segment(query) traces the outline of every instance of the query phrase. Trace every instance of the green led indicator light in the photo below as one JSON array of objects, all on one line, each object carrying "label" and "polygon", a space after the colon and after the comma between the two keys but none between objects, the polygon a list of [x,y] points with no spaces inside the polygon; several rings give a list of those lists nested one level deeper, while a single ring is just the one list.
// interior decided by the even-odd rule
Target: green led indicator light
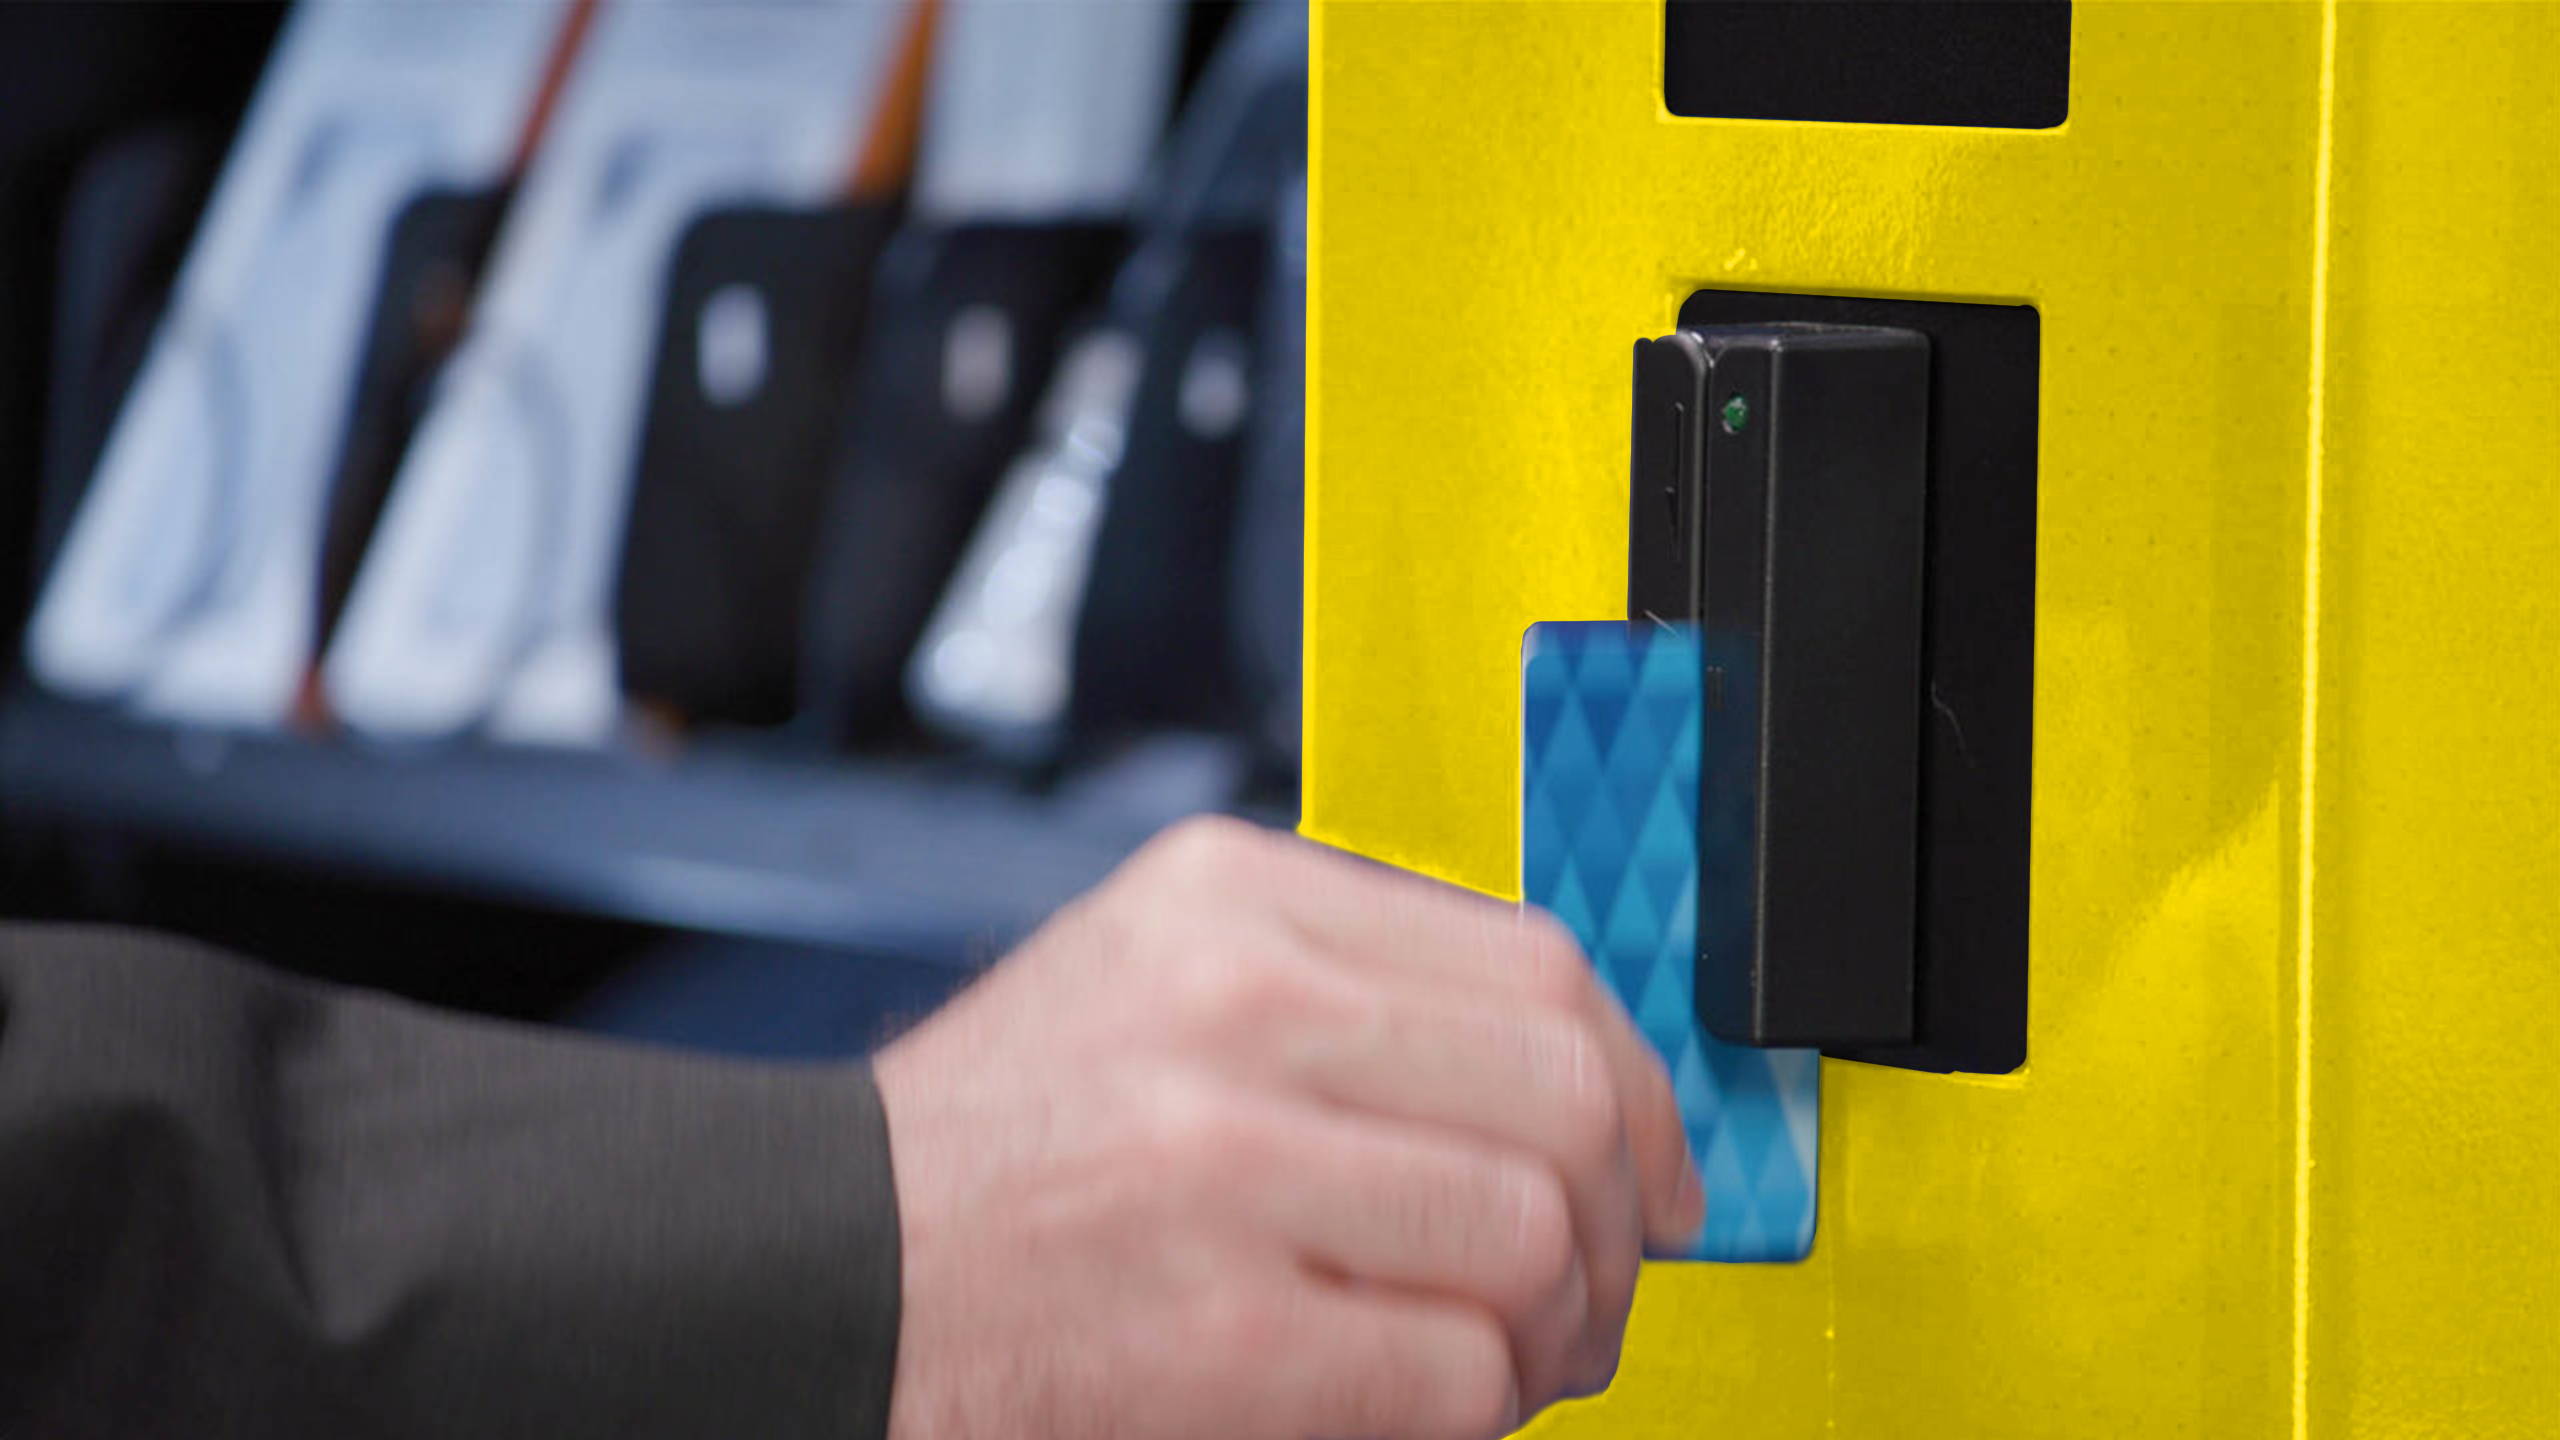
[{"label": "green led indicator light", "polygon": [[1742,395],[1734,394],[1725,401],[1720,411],[1722,427],[1728,434],[1737,434],[1743,430],[1750,416],[1750,407]]}]

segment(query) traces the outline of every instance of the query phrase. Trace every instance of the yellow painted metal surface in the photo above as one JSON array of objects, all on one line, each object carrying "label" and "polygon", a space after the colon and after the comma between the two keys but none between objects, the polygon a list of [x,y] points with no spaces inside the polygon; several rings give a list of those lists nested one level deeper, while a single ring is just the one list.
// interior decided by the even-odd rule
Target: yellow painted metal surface
[{"label": "yellow painted metal surface", "polygon": [[1621,612],[1629,342],[1670,328],[1682,297],[1701,286],[2033,302],[2043,319],[2029,1067],[1991,1080],[1827,1066],[1820,1239],[1799,1267],[1655,1267],[1614,1390],[1540,1423],[1569,1436],[2547,1435],[2560,1421],[2560,1051],[2560,306],[2560,9],[2547,6],[2079,3],[2068,123],[2040,132],[1678,119],[1660,107],[1660,5],[1642,0],[1318,0],[1314,88],[1305,830],[1499,894],[1516,894],[1517,642],[1527,623]]},{"label": "yellow painted metal surface", "polygon": [[2312,1010],[2311,1404],[2317,1433],[2415,1437],[2560,1435],[2560,1057],[2551,1022],[2560,1017],[2560,89],[2560,8],[2528,6],[2349,6],[2341,10],[2321,594]]}]

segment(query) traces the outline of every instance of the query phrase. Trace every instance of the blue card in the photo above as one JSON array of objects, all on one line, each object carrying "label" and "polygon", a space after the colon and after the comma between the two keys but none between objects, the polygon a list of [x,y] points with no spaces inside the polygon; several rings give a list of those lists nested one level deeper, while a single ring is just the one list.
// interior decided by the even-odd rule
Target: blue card
[{"label": "blue card", "polygon": [[1532,625],[1523,643],[1523,895],[1565,922],[1668,1066],[1708,1198],[1706,1230],[1691,1259],[1719,1261],[1793,1261],[1806,1256],[1815,1232],[1820,1070],[1818,1052],[1730,1046],[1703,1031],[1691,1003],[1697,930],[1698,825],[1703,669],[1695,627],[1621,621]]}]

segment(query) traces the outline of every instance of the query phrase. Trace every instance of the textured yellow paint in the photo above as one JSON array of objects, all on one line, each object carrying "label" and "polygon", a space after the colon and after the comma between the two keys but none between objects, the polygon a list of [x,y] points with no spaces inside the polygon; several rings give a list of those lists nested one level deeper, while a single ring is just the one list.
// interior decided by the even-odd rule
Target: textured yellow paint
[{"label": "textured yellow paint", "polygon": [[[2052,132],[1679,120],[1659,106],[1660,5],[1639,0],[1320,0],[1314,124],[1306,830],[1495,893],[1516,894],[1517,641],[1531,621],[1611,616],[1622,608],[1628,343],[1663,330],[1699,286],[2029,301],[2043,313],[2030,1067],[1990,1081],[1829,1066],[1817,1253],[1795,1268],[1658,1267],[1648,1275],[1618,1386],[1541,1424],[1553,1435],[2259,1435],[2292,1429],[2300,1338],[2317,1422],[2425,1413],[2478,1372],[2452,1348],[2432,1363],[2443,1397],[2393,1377],[2395,1328],[2459,1324],[2455,1291],[2494,1255],[2507,1301],[2560,1300],[2551,1260],[2522,1261],[2555,1176],[2538,1139],[2426,1128],[2494,1063],[2444,1051],[2501,976],[2540,1003],[2508,1013],[2500,1063],[2521,1067],[2559,986],[2540,897],[2554,803],[2551,685],[2521,647],[2557,648],[2549,601],[2502,600],[2502,586],[2552,585],[2551,424],[2514,418],[2552,374],[2549,348],[2516,340],[2473,354],[2494,306],[2457,325],[2433,300],[2447,263],[2477,263],[2465,291],[2551,273],[2523,236],[2560,231],[2539,159],[2501,141],[2428,171],[2424,126],[2390,133],[2410,168],[2395,186],[2359,189],[2354,166],[2382,153],[2358,86],[2422,88],[2459,145],[2511,106],[2548,118],[2549,14],[2527,6],[2499,22],[2509,54],[2464,65],[2455,15],[2423,22],[2353,12],[2338,32],[2339,106],[2325,106],[2320,6],[2078,4],[2070,121]],[[2314,632],[2305,602],[2312,476],[2359,548],[2320,584],[2332,629]],[[2374,1189],[2398,1156],[2395,1127],[2434,1138],[2411,1152],[2541,1187],[2530,1201],[2437,1173]],[[2334,323],[2315,358],[2315,269],[2328,236],[2332,323],[2388,290],[2399,329]],[[2297,1093],[2297,977],[2337,983],[2318,998],[2317,1085]],[[2413,346],[2463,383],[2422,405],[2378,345]],[[2426,464],[2431,420],[2467,409],[2482,425],[2459,467]],[[2314,768],[2304,764],[2306,642],[2335,708]],[[2297,1210],[2297,1120],[2307,1095],[2318,1121],[2316,1205]],[[2438,992],[2429,960],[2494,935],[2494,962]],[[2514,1364],[2547,1358],[2555,1319],[2510,1308]],[[2320,134],[2336,115],[2336,211],[2320,226]],[[2442,57],[2391,59],[2392,30],[2426,28]],[[2297,1238],[2312,1261],[2308,1335],[2297,1334]],[[2453,728],[2417,683],[2468,689]],[[2472,1205],[2461,1229],[2427,1228],[2429,1202]],[[2458,618],[2470,633],[2442,654],[2422,638]],[[2333,395],[2315,432],[2312,378],[2325,368]],[[2433,1302],[2396,1292],[2403,1275],[2442,1283]],[[2548,280],[2526,314],[2554,331]],[[2521,1416],[2515,1386],[2475,1402]],[[2300,894],[2319,897],[2312,934],[2294,919]],[[2429,808],[2457,780],[2466,813]],[[2553,1134],[2547,1098],[2518,1113]],[[2434,208],[2376,231],[2402,203]]]},{"label": "textured yellow paint", "polygon": [[2552,1028],[2560,1008],[2560,353],[2560,7],[2464,6],[2342,7],[2334,222],[2317,888],[2310,1394],[2315,1434],[2366,1436],[2549,1436],[2560,1432],[2560,1064]]}]

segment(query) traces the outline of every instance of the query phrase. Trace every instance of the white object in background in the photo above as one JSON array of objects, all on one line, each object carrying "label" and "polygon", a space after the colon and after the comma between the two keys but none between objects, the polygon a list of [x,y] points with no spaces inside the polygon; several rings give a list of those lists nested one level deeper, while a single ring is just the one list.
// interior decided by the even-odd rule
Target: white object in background
[{"label": "white object in background", "polygon": [[1142,344],[1124,332],[1105,329],[1076,342],[1062,359],[1045,404],[1038,441],[1004,478],[908,665],[907,692],[920,717],[946,733],[966,735],[994,754],[1027,758],[1041,753],[1062,720],[1070,694],[1075,630],[1111,477],[1120,462],[1144,357]]},{"label": "white object in background", "polygon": [[[921,219],[944,224],[1126,218],[1137,204],[1166,125],[1184,10],[1171,0],[1100,4],[1090,0],[952,0],[938,52],[912,208]],[[1031,758],[1048,744],[1064,717],[1071,687],[1075,628],[1112,473],[1119,463],[1143,360],[1142,345],[1125,331],[1105,329],[1073,343],[1056,367],[1034,444],[1003,476],[907,667],[909,702],[929,724],[1000,754]],[[1010,342],[999,311],[957,315],[943,354],[945,403],[959,416],[992,406],[1011,382]]]},{"label": "white object in background", "polygon": [[819,205],[843,194],[909,7],[886,0],[783,4],[719,0],[619,0],[604,10],[494,254],[486,299],[401,470],[323,670],[330,701],[340,718],[369,733],[447,735],[485,719],[499,737],[579,746],[608,742],[621,722],[611,603],[668,268],[687,223],[712,208],[735,204]]},{"label": "white object in background", "polygon": [[144,708],[187,719],[230,724],[277,724],[288,714],[313,642],[323,518],[391,226],[408,199],[429,188],[494,186],[504,175],[567,13],[565,5],[415,6],[356,0],[308,0],[288,23],[148,352],[28,628],[27,654],[34,676],[53,689],[93,699],[139,692]]},{"label": "white object in background", "polygon": [[1135,202],[1164,129],[1185,12],[1178,0],[947,0],[936,47],[912,208],[917,217],[939,223],[1004,220],[1038,222],[1125,217]]},{"label": "white object in background", "polygon": [[[557,275],[536,334],[576,335],[582,342],[573,352],[487,329],[465,342],[398,475],[379,541],[368,556],[325,671],[333,706],[351,724],[384,733],[442,733],[476,721],[515,677],[540,618],[573,607],[565,588],[600,570],[610,584],[610,547],[618,542],[620,488],[601,484],[633,466],[656,321],[657,282],[682,220],[735,184],[742,158],[717,146],[654,145],[633,136],[631,148],[657,151],[648,162],[600,166],[589,178],[629,193],[596,198],[599,215],[584,231],[578,264]],[[573,649],[554,636],[547,673],[578,667],[565,681],[574,739],[602,739],[618,715],[609,636]]]}]

